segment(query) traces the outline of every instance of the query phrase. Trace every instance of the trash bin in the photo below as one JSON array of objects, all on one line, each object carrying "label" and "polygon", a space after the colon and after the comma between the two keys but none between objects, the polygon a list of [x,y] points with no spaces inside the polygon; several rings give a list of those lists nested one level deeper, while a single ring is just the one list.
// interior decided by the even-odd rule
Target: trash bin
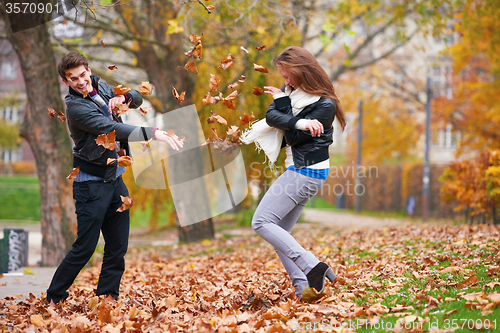
[{"label": "trash bin", "polygon": [[28,262],[28,251],[29,247],[28,240],[28,231],[21,229],[10,229],[6,228],[4,231],[4,238],[0,240],[0,273],[5,273],[12,272],[22,267],[26,267]]}]

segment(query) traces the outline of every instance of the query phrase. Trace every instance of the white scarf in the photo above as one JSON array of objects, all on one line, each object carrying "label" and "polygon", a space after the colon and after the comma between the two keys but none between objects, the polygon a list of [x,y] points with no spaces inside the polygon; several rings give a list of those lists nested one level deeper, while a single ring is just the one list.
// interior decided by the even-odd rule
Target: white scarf
[{"label": "white scarf", "polygon": [[[250,129],[242,133],[241,140],[245,145],[254,142],[258,151],[263,150],[268,159],[269,166],[274,170],[274,164],[276,161],[280,151],[283,138],[283,131],[275,128],[268,125],[265,118],[251,124]],[[292,112],[293,116],[297,115],[307,106],[319,100],[321,96],[315,96],[307,93],[302,90],[298,89],[291,91],[291,88],[287,86],[285,89],[285,94],[289,96],[291,100]]]}]

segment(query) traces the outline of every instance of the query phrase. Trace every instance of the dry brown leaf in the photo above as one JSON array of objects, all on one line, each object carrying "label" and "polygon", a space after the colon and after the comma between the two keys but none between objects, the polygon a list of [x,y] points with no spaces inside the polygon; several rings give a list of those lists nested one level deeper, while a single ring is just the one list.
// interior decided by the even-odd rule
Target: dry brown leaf
[{"label": "dry brown leaf", "polygon": [[118,166],[122,166],[125,167],[130,166],[134,163],[133,159],[129,156],[121,156],[120,158],[119,156],[117,163],[118,161]]},{"label": "dry brown leaf", "polygon": [[264,94],[264,91],[259,87],[254,87],[253,90],[253,94],[257,96]]},{"label": "dry brown leaf", "polygon": [[151,95],[154,88],[155,87],[152,87],[148,81],[144,81],[140,87],[138,87],[138,91],[143,95]]},{"label": "dry brown leaf", "polygon": [[103,47],[107,47],[106,46],[103,40],[100,41],[100,42]]},{"label": "dry brown leaf", "polygon": [[250,115],[244,114],[244,115],[239,117],[240,123],[240,124],[244,126],[252,122],[256,118],[253,113]]},{"label": "dry brown leaf", "polygon": [[200,41],[197,44],[193,46],[193,48],[189,51],[185,53],[185,55],[194,59],[201,59],[202,57],[203,47]]},{"label": "dry brown leaf", "polygon": [[184,90],[179,96],[179,94],[175,88],[176,87],[173,87],[172,92],[174,97],[181,105],[183,101],[184,101],[186,92]]},{"label": "dry brown leaf", "polygon": [[116,70],[119,68],[115,65],[111,65],[107,67],[109,68],[107,69],[112,70]]},{"label": "dry brown leaf", "polygon": [[189,62],[185,64],[184,68],[187,70],[196,74],[198,74],[198,72],[195,62],[193,61],[194,62]]},{"label": "dry brown leaf", "polygon": [[234,63],[233,62],[235,59],[230,53],[227,57],[222,60],[220,65],[217,67],[225,70],[226,70],[230,69],[234,67]]},{"label": "dry brown leaf", "polygon": [[230,84],[227,86],[229,90],[231,90],[237,87],[238,87],[238,83],[237,82],[233,82],[235,83]]},{"label": "dry brown leaf", "polygon": [[233,91],[233,92],[228,95],[228,96],[224,98],[224,100],[228,100],[228,101],[236,99],[238,96],[238,91]]},{"label": "dry brown leaf", "polygon": [[216,99],[212,96],[211,97],[210,93],[207,93],[202,101],[203,105],[214,104],[216,103]]},{"label": "dry brown leaf", "polygon": [[79,167],[75,167],[77,168],[73,168],[71,173],[65,178],[69,179],[75,179],[80,170]]},{"label": "dry brown leaf", "polygon": [[257,47],[255,48],[258,50],[265,50],[266,48],[266,47],[264,44],[263,46]]},{"label": "dry brown leaf", "polygon": [[141,142],[142,148],[143,153],[146,149],[151,147],[150,145],[153,140],[153,138],[149,139],[149,140],[145,142]]},{"label": "dry brown leaf", "polygon": [[115,105],[112,111],[119,116],[120,116],[129,112],[130,111],[129,104],[132,101],[129,101],[129,103],[119,103]]},{"label": "dry brown leaf", "polygon": [[66,121],[66,117],[62,112],[54,110],[53,108],[49,107],[48,108],[48,113],[51,120],[55,115],[61,122],[62,122]]},{"label": "dry brown leaf", "polygon": [[216,114],[211,110],[210,112],[210,116],[207,120],[207,123],[213,123],[216,121],[220,124],[227,125],[227,121],[222,117],[221,116]]},{"label": "dry brown leaf", "polygon": [[248,54],[249,52],[247,49],[242,46],[240,46],[240,49],[244,52]]},{"label": "dry brown leaf", "polygon": [[200,35],[190,34],[189,38],[191,43],[196,43],[200,42],[204,35],[203,33]]},{"label": "dry brown leaf", "polygon": [[224,105],[230,109],[235,110],[236,110],[236,106],[234,104],[232,100],[228,100],[224,99],[222,103],[224,104],[222,105]]},{"label": "dry brown leaf", "polygon": [[260,65],[254,63],[253,66],[254,64],[254,70],[264,73],[268,73],[269,72],[268,69]]},{"label": "dry brown leaf", "polygon": [[211,93],[215,92],[217,89],[220,83],[220,78],[218,75],[210,74],[209,86],[210,92]]},{"label": "dry brown leaf", "polygon": [[244,82],[246,80],[246,76],[243,75],[242,74],[238,80],[240,82]]},{"label": "dry brown leaf", "polygon": [[125,197],[120,195],[121,199],[123,203],[122,206],[117,209],[117,212],[122,212],[128,209],[133,206],[134,202],[134,200],[132,196],[127,196]]},{"label": "dry brown leaf", "polygon": [[131,89],[126,87],[122,87],[122,85],[119,85],[115,87],[114,86],[113,91],[116,96],[120,95],[124,95],[129,92],[130,92]]},{"label": "dry brown leaf", "polygon": [[141,107],[140,106],[139,111],[142,116],[144,116],[149,112],[154,112],[154,109],[151,107]]},{"label": "dry brown leaf", "polygon": [[97,145],[101,145],[107,149],[111,150],[115,150],[118,146],[115,140],[116,136],[115,135],[115,131],[112,131],[111,133],[99,135],[95,140],[95,141]]}]

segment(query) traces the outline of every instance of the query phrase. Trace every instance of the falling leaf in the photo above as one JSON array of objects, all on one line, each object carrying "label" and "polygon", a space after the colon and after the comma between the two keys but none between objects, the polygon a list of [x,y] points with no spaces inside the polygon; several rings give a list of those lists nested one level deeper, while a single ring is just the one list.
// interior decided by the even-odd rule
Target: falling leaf
[{"label": "falling leaf", "polygon": [[66,117],[62,112],[58,111],[55,110],[50,107],[48,107],[48,113],[51,120],[55,115],[61,122],[64,122],[66,119]]},{"label": "falling leaf", "polygon": [[115,70],[119,68],[115,65],[111,65],[107,67],[109,68],[107,69],[111,70]]},{"label": "falling leaf", "polygon": [[113,131],[108,134],[102,134],[98,136],[95,140],[95,141],[97,145],[101,145],[107,149],[111,150],[115,150],[118,146],[115,141],[115,131]]},{"label": "falling leaf", "polygon": [[107,47],[106,46],[103,40],[100,41],[100,42],[103,47]]},{"label": "falling leaf", "polygon": [[323,293],[319,293],[313,288],[308,287],[310,286],[306,286],[302,294],[301,300],[308,303],[311,303],[320,299],[327,294]]},{"label": "falling leaf", "polygon": [[262,89],[259,87],[254,87],[253,90],[253,94],[257,96],[262,95],[264,93]]},{"label": "falling leaf", "polygon": [[238,80],[240,82],[244,82],[246,80],[246,76],[243,75],[242,74]]},{"label": "falling leaf", "polygon": [[203,105],[213,104],[217,102],[216,101],[214,97],[210,95],[209,91],[205,96],[204,100],[203,98],[202,101]]},{"label": "falling leaf", "polygon": [[122,103],[116,104],[113,109],[112,111],[119,116],[120,116],[129,112],[130,111],[129,104],[132,101],[128,101],[130,102],[125,104]]},{"label": "falling leaf", "polygon": [[99,300],[99,297],[97,296],[92,297],[89,301],[88,304],[89,309],[92,311],[95,309],[98,304]]},{"label": "falling leaf", "polygon": [[210,74],[210,78],[209,83],[210,93],[212,93],[216,91],[220,83],[220,78],[218,75]]},{"label": "falling leaf", "polygon": [[203,47],[200,41],[198,44],[194,45],[192,49],[189,51],[185,53],[185,55],[194,59],[201,59],[202,57]]},{"label": "falling leaf", "polygon": [[77,174],[78,174],[80,170],[79,167],[75,167],[77,168],[73,168],[72,172],[65,178],[69,179],[75,179]]},{"label": "falling leaf", "polygon": [[190,34],[189,38],[191,43],[197,43],[203,38],[204,34],[203,33],[199,36],[194,34]]},{"label": "falling leaf", "polygon": [[237,87],[238,87],[238,83],[237,82],[233,82],[235,83],[230,84],[227,86],[229,90],[233,89]]},{"label": "falling leaf", "polygon": [[262,66],[258,65],[254,63],[253,66],[254,64],[254,70],[264,73],[268,73],[269,72],[268,69]]},{"label": "falling leaf", "polygon": [[138,87],[138,91],[143,95],[151,95],[154,88],[155,87],[151,87],[150,83],[148,81],[144,81],[140,87]]},{"label": "falling leaf", "polygon": [[193,62],[189,62],[185,64],[184,68],[187,70],[196,74],[198,74],[198,71],[194,61]]},{"label": "falling leaf", "polygon": [[223,140],[219,137],[215,128],[212,128],[213,140],[214,141],[221,141]]},{"label": "falling leaf", "polygon": [[179,94],[174,86],[172,90],[172,92],[174,97],[180,104],[184,101],[186,92],[184,90],[179,96]]},{"label": "falling leaf", "polygon": [[214,113],[212,112],[214,111],[210,111],[210,117],[208,118],[207,123],[214,123],[216,121],[220,124],[227,125],[227,121],[222,117],[221,116]]},{"label": "falling leaf", "polygon": [[235,59],[230,53],[227,57],[222,60],[220,65],[217,67],[225,70],[226,70],[230,69],[234,67],[234,63],[233,62]]},{"label": "falling leaf", "polygon": [[118,166],[122,166],[125,167],[130,166],[134,163],[133,159],[129,156],[122,156],[118,158]]},{"label": "falling leaf", "polygon": [[247,49],[242,46],[239,48],[246,53],[248,54],[249,52]]},{"label": "falling leaf", "polygon": [[224,104],[222,105],[224,105],[230,109],[236,110],[236,106],[234,104],[232,100],[228,100],[224,99],[222,103]]},{"label": "falling leaf", "polygon": [[226,134],[232,137],[232,142],[238,142],[241,135],[241,131],[237,126],[231,125]]},{"label": "falling leaf", "polygon": [[233,100],[237,98],[238,97],[238,93],[237,91],[233,91],[233,92],[223,99],[226,100]]},{"label": "falling leaf", "polygon": [[83,95],[84,100],[88,95],[89,92],[86,90],[84,90],[82,95]]},{"label": "falling leaf", "polygon": [[144,116],[149,112],[154,112],[154,109],[151,107],[141,107],[140,106],[139,111],[142,116]]},{"label": "falling leaf", "polygon": [[119,85],[115,87],[114,86],[113,91],[116,96],[120,95],[124,95],[130,91],[131,90],[130,88],[122,87],[122,85]]},{"label": "falling leaf", "polygon": [[209,10],[214,10],[215,8],[216,7],[212,5],[208,5],[207,8]]},{"label": "falling leaf", "polygon": [[257,47],[255,48],[258,50],[265,50],[266,48],[266,47],[264,44],[263,46]]},{"label": "falling leaf", "polygon": [[120,212],[122,212],[129,209],[129,208],[133,206],[134,202],[134,200],[132,196],[127,196],[125,197],[120,195],[121,199],[123,203],[121,207],[120,207],[115,211]]},{"label": "falling leaf", "polygon": [[245,115],[239,117],[240,123],[240,124],[244,126],[256,119],[252,111],[252,114],[250,116],[246,114],[243,114]]},{"label": "falling leaf", "polygon": [[143,153],[147,148],[150,148],[150,145],[153,140],[153,138],[149,139],[149,140],[145,142],[141,142],[142,148]]}]

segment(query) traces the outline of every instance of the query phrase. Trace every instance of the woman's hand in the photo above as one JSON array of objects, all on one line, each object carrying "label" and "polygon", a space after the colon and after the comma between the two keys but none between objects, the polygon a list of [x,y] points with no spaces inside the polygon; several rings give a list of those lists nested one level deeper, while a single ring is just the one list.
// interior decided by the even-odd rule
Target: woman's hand
[{"label": "woman's hand", "polygon": [[313,119],[307,121],[306,128],[311,132],[311,136],[313,137],[318,136],[318,137],[324,132],[324,128],[322,123],[315,119]]},{"label": "woman's hand", "polygon": [[270,86],[264,86],[265,91],[264,92],[273,96],[279,93],[280,93],[284,92],[280,89],[276,87]]},{"label": "woman's hand", "polygon": [[124,95],[119,95],[115,97],[110,99],[108,105],[108,110],[110,114],[116,112],[113,112],[114,107],[119,104],[123,104],[124,103],[126,99]]},{"label": "woman's hand", "polygon": [[167,135],[165,131],[157,130],[155,132],[155,138],[156,140],[165,142],[169,144],[171,148],[175,150],[179,150],[179,146],[181,149],[183,146],[183,142],[179,140],[178,136],[176,135],[173,136]]}]

